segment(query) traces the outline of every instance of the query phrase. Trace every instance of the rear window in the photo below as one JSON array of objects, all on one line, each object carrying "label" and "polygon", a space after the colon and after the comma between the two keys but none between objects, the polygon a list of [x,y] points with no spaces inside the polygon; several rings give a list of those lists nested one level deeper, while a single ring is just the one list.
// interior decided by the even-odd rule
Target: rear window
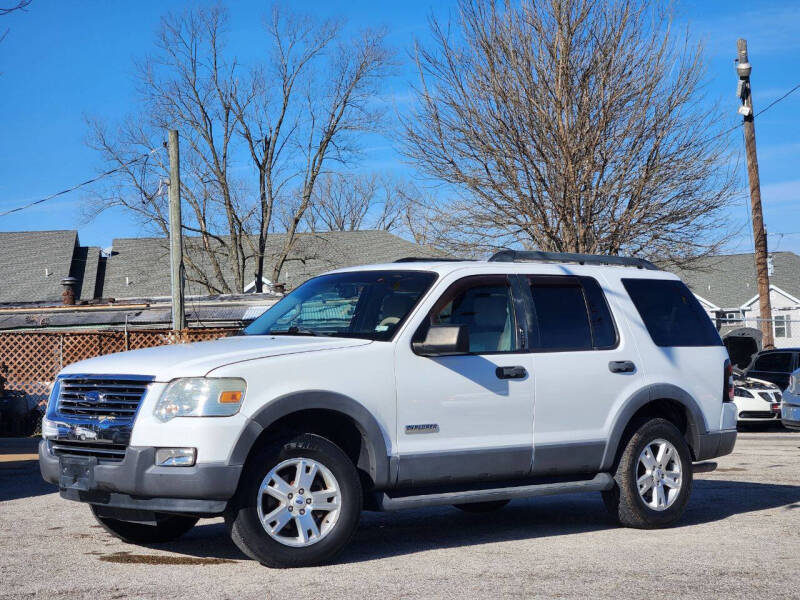
[{"label": "rear window", "polygon": [[623,279],[622,281],[655,344],[662,347],[681,347],[722,346],[722,341],[710,319],[690,290],[679,280]]},{"label": "rear window", "polygon": [[780,372],[787,373],[792,371],[792,353],[778,352],[761,355],[756,360],[753,369],[755,370],[769,372]]}]

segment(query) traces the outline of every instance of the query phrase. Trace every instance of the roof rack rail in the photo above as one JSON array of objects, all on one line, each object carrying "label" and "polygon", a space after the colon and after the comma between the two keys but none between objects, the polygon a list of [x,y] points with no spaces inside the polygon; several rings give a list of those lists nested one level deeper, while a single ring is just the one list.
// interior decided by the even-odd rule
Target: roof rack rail
[{"label": "roof rack rail", "polygon": [[392,262],[397,263],[402,263],[425,262],[457,262],[468,261],[472,259],[455,258],[447,257],[403,257]]},{"label": "roof rack rail", "polygon": [[651,262],[643,258],[608,255],[602,255],[575,253],[566,253],[535,251],[502,250],[494,254],[488,261],[493,262],[550,262],[588,264],[596,264],[636,267],[640,269],[655,270],[660,269]]}]

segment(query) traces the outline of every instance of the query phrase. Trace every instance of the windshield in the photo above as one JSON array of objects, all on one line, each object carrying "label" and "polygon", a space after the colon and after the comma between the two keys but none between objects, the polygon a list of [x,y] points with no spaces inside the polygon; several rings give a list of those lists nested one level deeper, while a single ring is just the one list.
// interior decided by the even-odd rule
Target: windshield
[{"label": "windshield", "polygon": [[389,340],[436,278],[435,273],[418,271],[356,271],[319,276],[304,283],[282,299],[247,327],[244,331],[244,335],[319,335],[339,337],[352,337],[373,340]]}]

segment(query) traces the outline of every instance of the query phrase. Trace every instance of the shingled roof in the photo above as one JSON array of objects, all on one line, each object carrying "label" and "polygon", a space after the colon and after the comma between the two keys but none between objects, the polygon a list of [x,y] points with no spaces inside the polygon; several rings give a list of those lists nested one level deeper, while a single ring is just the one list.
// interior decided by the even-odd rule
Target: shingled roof
[{"label": "shingled roof", "polygon": [[[364,230],[360,231],[300,233],[276,283],[284,283],[291,289],[311,277],[332,269],[363,264],[391,262],[407,256],[432,257],[443,255],[385,231]],[[108,259],[102,295],[116,298],[169,296],[170,292],[170,277],[168,243],[166,238],[123,238],[114,240],[112,256]],[[185,241],[185,252],[214,281],[213,270],[204,253],[199,251],[200,241],[198,237],[187,237]],[[284,244],[285,235],[277,233],[269,235],[265,263],[270,266]],[[187,281],[186,294],[201,295],[209,293],[204,287],[191,281]],[[224,259],[219,260],[224,278],[232,285],[234,278]],[[245,286],[253,280],[254,262],[250,261]],[[271,274],[268,270],[264,275],[268,279]]]},{"label": "shingled roof", "polygon": [[[739,308],[758,294],[754,254],[743,254],[723,255],[705,258],[699,261],[693,270],[675,271],[686,283],[695,294],[723,309],[732,309]],[[800,256],[791,252],[774,252],[772,256],[773,271],[770,277],[770,284],[776,286],[795,297],[800,299]]]},{"label": "shingled roof", "polygon": [[60,280],[70,275],[74,253],[78,243],[78,236],[76,230],[66,231],[46,231],[4,232],[0,234],[0,303],[40,301],[60,301],[63,288]]}]

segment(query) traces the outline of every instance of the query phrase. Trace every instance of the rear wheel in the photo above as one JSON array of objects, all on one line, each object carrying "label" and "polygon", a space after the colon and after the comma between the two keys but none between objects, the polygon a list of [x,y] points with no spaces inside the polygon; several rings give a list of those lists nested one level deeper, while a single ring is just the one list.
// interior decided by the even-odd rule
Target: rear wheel
[{"label": "rear wheel", "polygon": [[504,500],[459,504],[452,505],[455,507],[465,512],[480,514],[492,512],[502,509],[511,501],[506,499]]},{"label": "rear wheel", "polygon": [[155,524],[144,523],[115,519],[98,514],[98,510],[94,505],[90,505],[94,517],[105,531],[126,542],[138,544],[163,543],[173,541],[181,537],[197,524],[198,518],[193,517],[161,514],[157,515]]},{"label": "rear wheel", "polygon": [[614,475],[615,485],[613,489],[603,493],[603,500],[610,513],[621,525],[637,528],[654,528],[667,526],[678,520],[685,510],[691,491],[693,481],[691,455],[687,444],[681,433],[671,422],[660,418],[646,421],[635,431],[628,441],[619,460]]},{"label": "rear wheel", "polygon": [[325,438],[310,434],[301,434],[281,443],[263,448],[250,460],[233,509],[226,514],[226,522],[233,541],[246,555],[269,567],[298,567],[315,565],[329,561],[348,543],[357,526],[362,506],[362,489],[355,466],[340,448]]}]

